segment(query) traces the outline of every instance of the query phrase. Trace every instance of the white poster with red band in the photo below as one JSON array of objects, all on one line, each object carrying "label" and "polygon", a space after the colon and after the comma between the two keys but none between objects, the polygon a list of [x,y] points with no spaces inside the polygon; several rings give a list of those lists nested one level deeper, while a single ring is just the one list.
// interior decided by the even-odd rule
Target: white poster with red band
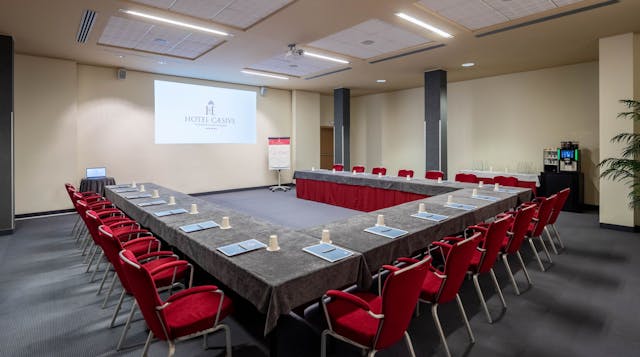
[{"label": "white poster with red band", "polygon": [[268,164],[270,170],[277,170],[290,169],[291,156],[290,145],[290,137],[268,137]]}]

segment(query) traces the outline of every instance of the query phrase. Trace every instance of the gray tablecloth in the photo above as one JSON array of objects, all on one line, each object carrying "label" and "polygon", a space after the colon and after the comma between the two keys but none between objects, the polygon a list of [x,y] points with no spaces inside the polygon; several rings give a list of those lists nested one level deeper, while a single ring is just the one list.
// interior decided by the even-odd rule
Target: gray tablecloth
[{"label": "gray tablecloth", "polygon": [[79,187],[80,192],[84,192],[88,191],[95,192],[101,195],[104,195],[104,187],[108,185],[115,185],[115,179],[112,177],[105,177],[101,178],[83,178],[80,183],[80,189]]}]

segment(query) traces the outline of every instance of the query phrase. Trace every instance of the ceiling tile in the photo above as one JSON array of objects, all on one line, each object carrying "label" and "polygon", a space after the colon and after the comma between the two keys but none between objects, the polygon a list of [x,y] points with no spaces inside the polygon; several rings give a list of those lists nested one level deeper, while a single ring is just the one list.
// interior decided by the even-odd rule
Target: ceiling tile
[{"label": "ceiling tile", "polygon": [[553,9],[557,8],[551,0],[523,0],[515,1],[493,0],[482,0],[486,3],[511,20],[531,15]]},{"label": "ceiling tile", "polygon": [[355,26],[336,33],[308,44],[309,46],[355,57],[365,59],[378,56],[387,53],[432,42],[431,39],[421,36],[377,19],[371,19]]},{"label": "ceiling tile", "polygon": [[344,67],[344,65],[337,64],[333,62],[328,61],[302,55],[302,56],[293,55],[289,56],[281,54],[250,66],[251,69],[302,77],[308,75],[331,70],[335,68]]},{"label": "ceiling tile", "polygon": [[143,4],[160,8],[167,9],[171,6],[171,4],[175,2],[175,0],[131,0],[131,1]]},{"label": "ceiling tile", "polygon": [[135,47],[138,43],[153,26],[153,25],[139,21],[136,21],[120,17],[111,16],[98,41],[99,44],[109,45],[130,48]]}]

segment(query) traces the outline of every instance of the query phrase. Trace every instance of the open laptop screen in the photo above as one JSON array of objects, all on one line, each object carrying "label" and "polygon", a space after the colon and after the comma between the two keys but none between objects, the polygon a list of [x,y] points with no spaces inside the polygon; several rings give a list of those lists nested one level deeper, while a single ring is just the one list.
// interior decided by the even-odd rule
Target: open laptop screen
[{"label": "open laptop screen", "polygon": [[86,168],[86,178],[97,178],[106,177],[106,168],[104,167],[96,167],[94,168]]}]

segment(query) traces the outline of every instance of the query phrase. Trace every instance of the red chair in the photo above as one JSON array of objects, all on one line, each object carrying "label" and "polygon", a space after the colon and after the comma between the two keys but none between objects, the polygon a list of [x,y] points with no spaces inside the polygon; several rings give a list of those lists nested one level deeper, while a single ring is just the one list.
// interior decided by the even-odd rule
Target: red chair
[{"label": "red chair", "polygon": [[459,182],[472,183],[477,183],[478,181],[478,179],[476,175],[472,174],[459,173],[455,175],[455,181]]},{"label": "red chair", "polygon": [[384,167],[374,167],[372,170],[372,174],[374,175],[383,174],[381,175],[386,175],[387,169]]},{"label": "red chair", "polygon": [[438,171],[433,170],[429,171],[426,171],[425,174],[425,178],[427,179],[436,180],[440,178],[440,179],[444,179],[444,174],[442,171]]},{"label": "red chair", "polygon": [[334,164],[332,168],[333,170],[338,171],[343,171],[344,167],[344,165],[340,164]]},{"label": "red chair", "polygon": [[322,332],[321,343],[321,356],[326,357],[326,339],[328,335],[368,351],[370,356],[393,345],[404,337],[411,356],[416,357],[407,329],[409,324],[420,293],[420,288],[430,266],[430,256],[421,261],[416,261],[404,268],[386,265],[382,268],[390,272],[383,285],[379,284],[380,291],[378,295],[367,292],[349,293],[336,290],[329,290],[321,301],[328,328]]},{"label": "red chair", "polygon": [[508,256],[512,254],[516,255],[529,285],[533,284],[532,282],[521,255],[519,251],[526,236],[530,224],[536,211],[536,205],[527,203],[520,206],[518,210],[509,214],[502,215],[502,217],[510,218],[511,222],[503,241],[500,254],[516,294],[520,296],[520,292],[508,260]]},{"label": "red chair", "polygon": [[557,198],[555,194],[546,198],[538,196],[535,200],[538,204],[536,212],[528,228],[526,237],[533,251],[540,268],[540,270],[544,272],[546,270],[541,260],[536,247],[533,241],[536,237],[538,238],[548,259],[549,263],[552,263],[551,256],[542,237],[543,232],[549,220]]},{"label": "red chair", "polygon": [[537,196],[537,191],[536,182],[528,181],[520,181],[519,179],[518,183],[518,187],[527,188],[531,189],[534,197]]},{"label": "red chair", "polygon": [[481,236],[481,232],[476,232],[471,237],[452,243],[448,243],[444,241],[433,242],[431,246],[439,248],[440,252],[444,258],[444,267],[442,270],[433,268],[428,273],[423,283],[419,301],[432,304],[432,315],[437,329],[446,352],[447,356],[451,356],[441,324],[438,315],[437,310],[439,305],[449,302],[455,299],[464,322],[471,342],[476,342],[461,300],[458,293],[468,269],[475,250],[478,245]]},{"label": "red chair", "polygon": [[493,322],[489,311],[477,277],[481,274],[489,273],[492,279],[495,288],[504,308],[507,308],[506,303],[493,269],[509,227],[512,222],[512,218],[507,216],[498,218],[493,222],[487,225],[480,225],[468,227],[474,231],[479,231],[483,234],[480,243],[473,256],[469,267],[469,271],[473,276],[473,280],[477,294],[484,310],[489,323]]},{"label": "red chair", "polygon": [[553,231],[554,235],[560,246],[563,250],[565,248],[563,243],[560,238],[558,231],[555,224],[559,216],[560,212],[563,208],[569,196],[570,192],[570,188],[566,188],[557,193],[557,198],[548,222],[545,227],[545,231],[547,234],[555,253],[557,254],[557,251],[553,242],[550,230],[546,227],[550,227]]},{"label": "red chair", "polygon": [[131,252],[124,250],[119,253],[123,269],[136,301],[150,331],[144,347],[142,355],[146,357],[151,340],[154,336],[159,339],[167,341],[169,348],[169,357],[173,356],[175,352],[175,342],[200,336],[204,336],[204,348],[207,349],[207,335],[221,329],[225,330],[226,346],[226,355],[231,357],[231,345],[230,330],[228,326],[219,322],[232,313],[233,308],[231,299],[225,297],[224,293],[214,285],[193,287],[179,292],[169,297],[166,301],[162,301],[159,295],[151,273],[142,267]]},{"label": "red chair", "polygon": [[[98,195],[94,192],[78,192],[74,185],[69,183],[65,183],[65,188],[71,201],[72,205],[75,210],[75,203],[77,199],[75,193],[78,193],[80,197],[86,197],[94,195]],[[78,229],[81,228],[81,221],[82,221],[80,216],[78,216],[71,231],[71,235],[75,237],[78,233]]]},{"label": "red chair", "polygon": [[408,177],[413,178],[414,174],[414,171],[412,170],[400,169],[397,176],[400,177]]},{"label": "red chair", "polygon": [[497,183],[502,186],[517,187],[518,187],[518,182],[519,182],[517,178],[510,176],[495,176],[493,179],[494,183]]},{"label": "red chair", "polygon": [[355,171],[357,173],[364,173],[365,171],[365,166],[357,165],[355,166],[353,166],[352,171]]}]

